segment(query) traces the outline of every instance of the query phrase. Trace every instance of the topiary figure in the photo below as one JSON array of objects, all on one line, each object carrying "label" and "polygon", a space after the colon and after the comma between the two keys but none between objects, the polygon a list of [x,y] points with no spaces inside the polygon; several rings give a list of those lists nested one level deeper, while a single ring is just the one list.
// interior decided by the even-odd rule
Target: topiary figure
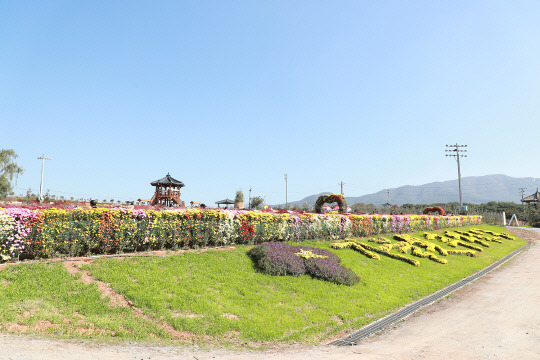
[{"label": "topiary figure", "polygon": [[336,202],[338,205],[339,209],[339,213],[343,214],[346,211],[347,205],[344,195],[340,194],[324,194],[319,196],[315,204],[315,212],[318,213],[322,213],[322,208],[325,203],[332,203]]},{"label": "topiary figure", "polygon": [[434,207],[427,207],[423,210],[423,214],[429,214],[433,212],[437,212],[440,216],[444,216],[445,214],[445,212],[442,207],[436,206]]}]

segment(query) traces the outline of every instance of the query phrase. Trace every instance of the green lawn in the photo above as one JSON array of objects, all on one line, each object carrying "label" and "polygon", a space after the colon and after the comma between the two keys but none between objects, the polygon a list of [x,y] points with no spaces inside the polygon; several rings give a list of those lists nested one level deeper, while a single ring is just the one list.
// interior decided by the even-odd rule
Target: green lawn
[{"label": "green lawn", "polygon": [[[354,330],[394,311],[398,308],[455,282],[485,267],[526,243],[521,239],[492,243],[475,257],[447,255],[448,264],[441,264],[425,259],[413,257],[421,262],[420,268],[381,255],[381,260],[373,260],[352,249],[336,250],[330,248],[330,242],[310,242],[301,244],[328,249],[340,256],[343,265],[353,270],[362,280],[351,288],[307,277],[279,277],[267,275],[257,270],[246,253],[249,247],[242,247],[229,251],[188,252],[164,257],[142,257],[118,259],[100,259],[85,267],[95,278],[111,284],[115,291],[122,294],[146,314],[179,330],[193,333],[200,342],[225,344],[243,342],[291,342],[314,343],[347,330]],[[143,318],[136,318],[129,308],[108,307],[94,284],[87,285],[77,281],[59,264],[31,264],[8,267],[0,272],[0,328],[2,332],[14,331],[12,324],[21,324],[29,327],[28,331],[70,336],[148,340],[170,340],[168,334]],[[503,233],[502,228],[482,225],[474,227]],[[34,329],[39,321],[53,324],[40,331]],[[95,329],[90,335],[79,328]],[[447,245],[436,241],[432,241],[449,250]]]},{"label": "green lawn", "polygon": [[146,320],[137,318],[133,315],[130,309],[119,307],[111,308],[107,306],[108,301],[101,298],[96,285],[92,284],[88,285],[78,281],[68,273],[61,263],[54,264],[34,264],[9,266],[0,271],[0,331],[5,332],[21,332],[51,334],[68,337],[86,337],[90,338],[101,337],[132,339],[147,339],[153,336],[158,338],[166,336],[165,332]]}]

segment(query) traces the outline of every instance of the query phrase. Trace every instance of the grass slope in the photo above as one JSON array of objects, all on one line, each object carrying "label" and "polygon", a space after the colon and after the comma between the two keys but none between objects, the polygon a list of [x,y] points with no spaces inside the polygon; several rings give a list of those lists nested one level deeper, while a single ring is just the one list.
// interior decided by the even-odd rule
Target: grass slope
[{"label": "grass slope", "polygon": [[146,320],[135,317],[129,309],[120,307],[109,307],[107,299],[102,299],[95,283],[88,285],[78,281],[68,273],[62,264],[30,264],[21,266],[10,266],[0,271],[0,331],[5,332],[24,332],[46,334],[54,334],[59,336],[88,338],[103,337],[115,337],[127,339],[147,339],[151,337],[161,338],[166,336],[165,332]]},{"label": "grass slope", "polygon": [[[351,249],[335,250],[330,248],[330,242],[306,242],[301,245],[325,248],[339,255],[343,264],[361,277],[360,283],[350,287],[314,279],[309,276],[293,277],[277,277],[261,273],[246,254],[249,248],[240,247],[232,251],[189,252],[165,257],[147,257],[116,259],[100,259],[85,267],[95,278],[108,283],[147,315],[171,325],[177,330],[193,333],[199,341],[223,344],[251,342],[292,342],[315,343],[335,334],[356,329],[394,311],[398,308],[455,282],[483,268],[526,243],[519,239],[514,241],[504,240],[503,244],[493,243],[475,258],[453,255],[445,257],[449,264],[441,264],[425,259],[419,259],[421,266],[415,267],[401,261],[383,257],[379,260],[370,259]],[[96,329],[90,336],[105,338],[152,340],[170,340],[169,335],[145,320],[134,316],[130,309],[118,307],[110,308],[100,296],[95,285],[78,282],[60,265],[41,265],[11,266],[0,272],[0,329],[5,332],[14,331],[12,324],[24,324],[32,332],[38,322],[46,321],[55,325],[40,331],[68,336],[86,335],[80,328]],[[501,227],[474,226],[501,232]],[[449,250],[447,245],[434,241]]]}]

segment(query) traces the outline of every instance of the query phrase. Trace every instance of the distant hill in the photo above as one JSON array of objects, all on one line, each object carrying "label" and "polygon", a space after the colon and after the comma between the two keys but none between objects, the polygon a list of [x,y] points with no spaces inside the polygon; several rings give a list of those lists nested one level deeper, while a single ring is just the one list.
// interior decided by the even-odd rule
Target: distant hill
[{"label": "distant hill", "polygon": [[[474,204],[486,203],[490,201],[519,203],[521,198],[518,188],[526,188],[525,196],[533,194],[540,185],[540,179],[531,177],[523,178],[516,178],[501,174],[472,177],[462,177],[462,184],[463,202]],[[436,203],[459,202],[458,179],[448,181],[436,182],[415,186],[407,185],[396,188],[390,189],[390,203],[399,205],[408,204],[431,204]],[[357,203],[373,204],[379,206],[388,202],[387,188],[378,192],[361,196],[346,196],[347,203],[351,205]],[[298,201],[290,202],[293,207],[296,203],[301,207],[306,201],[310,207],[314,204],[320,194],[328,194],[332,192],[324,192],[319,194],[312,195]]]}]

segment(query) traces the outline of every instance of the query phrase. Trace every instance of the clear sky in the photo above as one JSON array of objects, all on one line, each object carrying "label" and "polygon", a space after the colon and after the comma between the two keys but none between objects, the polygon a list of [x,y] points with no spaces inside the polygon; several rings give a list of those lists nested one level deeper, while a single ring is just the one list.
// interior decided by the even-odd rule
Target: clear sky
[{"label": "clear sky", "polygon": [[17,179],[16,194],[39,190],[41,161],[36,158],[42,154],[53,159],[45,163],[44,189],[65,197],[133,200],[152,197],[150,182],[169,174],[185,183],[181,198],[211,204],[243,190],[247,199],[250,184],[253,196],[263,196],[269,204],[285,202],[285,172],[288,176],[288,201],[325,191],[339,192],[343,180],[345,196],[358,196],[394,187],[457,179],[456,161],[444,156],[445,144],[468,144],[468,157],[462,161],[462,176],[501,174],[517,177],[540,177],[540,1],[67,1],[0,1],[0,149],[14,148],[26,173]]}]

